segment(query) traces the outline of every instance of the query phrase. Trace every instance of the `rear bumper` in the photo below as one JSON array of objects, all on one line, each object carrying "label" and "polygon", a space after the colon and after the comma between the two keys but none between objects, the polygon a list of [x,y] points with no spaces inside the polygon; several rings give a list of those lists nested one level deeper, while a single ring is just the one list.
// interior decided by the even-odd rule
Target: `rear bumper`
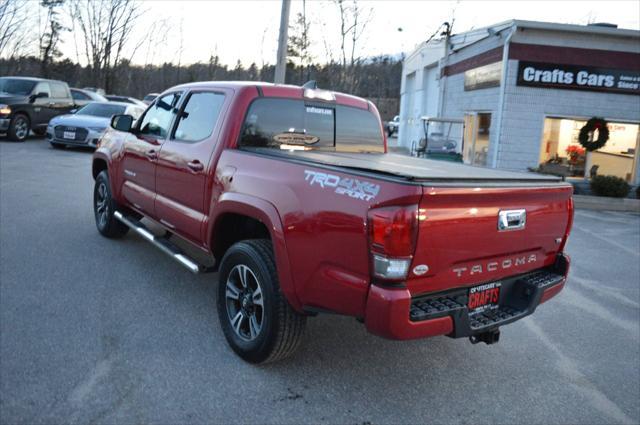
[{"label": "rear bumper", "polygon": [[560,254],[554,266],[502,280],[502,293],[499,308],[488,313],[481,313],[470,315],[466,306],[468,299],[468,288],[460,288],[434,294],[430,294],[413,297],[406,288],[395,288],[372,285],[368,297],[365,315],[365,324],[369,332],[390,339],[414,339],[442,335],[454,337],[466,337],[492,331],[502,326],[532,314],[538,306],[559,293],[565,284],[569,268],[569,257]]}]

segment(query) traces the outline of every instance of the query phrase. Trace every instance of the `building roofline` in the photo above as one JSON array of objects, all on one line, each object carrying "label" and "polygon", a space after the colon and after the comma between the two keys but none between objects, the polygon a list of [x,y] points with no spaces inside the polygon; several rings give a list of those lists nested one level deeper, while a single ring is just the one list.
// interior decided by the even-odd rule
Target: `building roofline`
[{"label": "building roofline", "polygon": [[546,30],[583,33],[604,35],[616,37],[623,37],[640,38],[640,31],[638,30],[591,25],[583,25],[559,23],[543,22],[538,21],[518,20],[512,20],[512,25],[515,25],[520,28],[525,28]]}]

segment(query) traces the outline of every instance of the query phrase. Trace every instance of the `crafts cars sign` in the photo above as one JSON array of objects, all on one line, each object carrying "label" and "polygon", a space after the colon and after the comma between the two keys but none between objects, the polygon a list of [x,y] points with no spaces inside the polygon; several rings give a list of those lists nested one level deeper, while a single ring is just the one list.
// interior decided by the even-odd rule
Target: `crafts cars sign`
[{"label": "crafts cars sign", "polygon": [[521,61],[519,61],[517,85],[534,87],[597,91],[628,94],[640,94],[640,72],[616,69],[585,66],[566,65]]}]

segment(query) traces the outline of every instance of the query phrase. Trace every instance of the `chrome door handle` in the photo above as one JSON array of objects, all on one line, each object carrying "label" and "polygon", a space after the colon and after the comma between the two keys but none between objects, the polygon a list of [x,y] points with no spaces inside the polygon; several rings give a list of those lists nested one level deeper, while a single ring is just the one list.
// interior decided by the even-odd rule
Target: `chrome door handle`
[{"label": "chrome door handle", "polygon": [[187,165],[192,171],[197,172],[201,171],[204,169],[204,165],[198,160],[193,160],[189,162],[188,161]]},{"label": "chrome door handle", "polygon": [[153,149],[146,152],[146,155],[149,160],[153,161],[157,160],[158,156],[157,152]]}]

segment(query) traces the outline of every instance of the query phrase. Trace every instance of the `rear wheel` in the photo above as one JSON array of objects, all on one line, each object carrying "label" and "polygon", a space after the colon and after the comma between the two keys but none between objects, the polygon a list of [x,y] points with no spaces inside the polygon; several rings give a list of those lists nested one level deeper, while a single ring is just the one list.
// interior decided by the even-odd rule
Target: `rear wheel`
[{"label": "rear wheel", "polygon": [[108,174],[106,170],[102,170],[97,177],[95,181],[94,192],[94,214],[97,228],[101,235],[110,238],[116,238],[124,236],[128,232],[129,228],[115,218],[114,214],[116,210],[116,204],[112,197]]},{"label": "rear wheel", "polygon": [[22,114],[16,114],[11,120],[10,125],[8,131],[8,135],[10,139],[21,142],[24,142],[27,138],[29,134],[30,127],[30,123],[29,119],[26,115]]},{"label": "rear wheel", "polygon": [[218,315],[225,336],[232,349],[244,360],[254,363],[263,363],[276,361],[292,355],[302,342],[306,321],[306,317],[293,310],[280,290],[271,242],[267,240],[247,240],[233,245],[226,253],[221,263],[218,288],[218,297],[217,301]]}]

